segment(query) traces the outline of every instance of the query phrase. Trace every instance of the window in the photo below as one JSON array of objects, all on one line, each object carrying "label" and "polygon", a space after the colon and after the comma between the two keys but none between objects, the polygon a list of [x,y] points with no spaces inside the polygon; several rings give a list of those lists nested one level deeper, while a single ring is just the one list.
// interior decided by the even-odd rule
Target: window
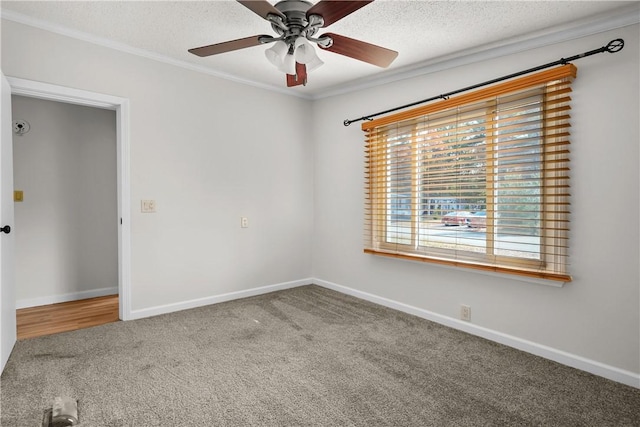
[{"label": "window", "polygon": [[567,270],[567,259],[569,224],[569,118],[570,84],[576,74],[575,66],[568,64],[422,107],[362,124],[366,135],[365,252],[457,266],[524,275],[567,282],[571,280]]}]

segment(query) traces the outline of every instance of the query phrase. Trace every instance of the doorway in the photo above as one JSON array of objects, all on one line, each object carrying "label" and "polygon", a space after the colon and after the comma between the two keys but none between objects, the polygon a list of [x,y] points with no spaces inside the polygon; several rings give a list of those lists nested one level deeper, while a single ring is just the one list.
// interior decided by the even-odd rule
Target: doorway
[{"label": "doorway", "polygon": [[[103,94],[32,81],[16,78],[8,77],[12,95],[16,95],[33,98],[115,111],[116,132],[116,200],[117,256],[117,289],[120,320],[129,320],[131,316],[130,295],[130,197],[129,154],[129,103],[127,99]],[[3,288],[8,284],[2,283]]]},{"label": "doorway", "polygon": [[118,294],[116,155],[116,111],[35,98],[12,95],[12,114],[14,123],[13,156],[14,188],[17,192],[14,203],[16,309],[21,309]]}]

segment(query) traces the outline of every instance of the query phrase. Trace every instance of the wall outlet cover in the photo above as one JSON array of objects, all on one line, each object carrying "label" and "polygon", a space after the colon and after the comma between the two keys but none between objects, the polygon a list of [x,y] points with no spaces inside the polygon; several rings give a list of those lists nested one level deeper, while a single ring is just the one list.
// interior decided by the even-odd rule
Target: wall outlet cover
[{"label": "wall outlet cover", "polygon": [[466,321],[471,321],[471,307],[468,305],[461,305],[460,308],[460,319]]},{"label": "wall outlet cover", "polygon": [[155,213],[156,211],[156,204],[155,200],[142,200],[141,203],[141,212],[144,213]]}]

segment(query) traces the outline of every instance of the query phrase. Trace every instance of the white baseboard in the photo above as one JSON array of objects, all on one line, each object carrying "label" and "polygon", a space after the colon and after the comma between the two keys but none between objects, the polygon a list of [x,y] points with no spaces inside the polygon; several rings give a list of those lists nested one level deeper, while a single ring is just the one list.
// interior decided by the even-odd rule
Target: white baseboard
[{"label": "white baseboard", "polygon": [[41,297],[29,299],[17,300],[16,303],[16,309],[26,308],[59,303],[103,296],[118,294],[118,287],[113,287],[111,288],[102,288],[93,290],[81,291],[64,294]]},{"label": "white baseboard", "polygon": [[300,286],[312,284],[313,282],[311,278],[264,286],[241,291],[232,292],[224,294],[212,296],[159,306],[136,310],[132,310],[130,320],[138,319],[194,308],[234,300],[263,294],[281,290],[288,289]]},{"label": "white baseboard", "polygon": [[516,337],[449,317],[382,297],[350,288],[320,279],[314,278],[311,283],[365,300],[410,314],[459,330],[538,356],[630,386],[640,389],[640,375],[560,350]]}]

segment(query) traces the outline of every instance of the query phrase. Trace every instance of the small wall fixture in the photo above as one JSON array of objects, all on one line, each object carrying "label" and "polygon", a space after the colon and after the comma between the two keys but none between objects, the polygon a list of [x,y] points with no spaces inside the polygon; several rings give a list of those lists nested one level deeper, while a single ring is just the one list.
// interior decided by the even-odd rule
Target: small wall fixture
[{"label": "small wall fixture", "polygon": [[30,131],[30,127],[29,123],[25,120],[19,119],[17,119],[13,121],[13,129],[14,133],[18,135],[22,135]]}]

